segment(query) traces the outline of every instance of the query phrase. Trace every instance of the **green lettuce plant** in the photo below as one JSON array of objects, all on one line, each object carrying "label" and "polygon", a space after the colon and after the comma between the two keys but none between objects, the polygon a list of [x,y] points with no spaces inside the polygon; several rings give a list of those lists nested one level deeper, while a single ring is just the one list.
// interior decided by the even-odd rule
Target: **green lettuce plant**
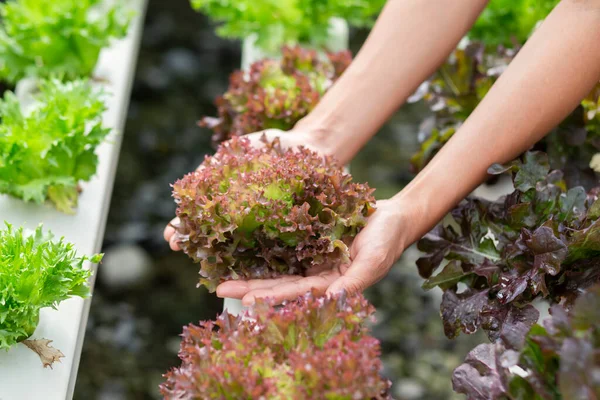
[{"label": "green lettuce plant", "polygon": [[362,296],[347,297],[343,295],[329,297],[318,297],[312,293],[277,308],[268,303],[260,301],[241,317],[225,313],[215,320],[185,327],[179,355],[183,363],[165,375],[167,381],[160,386],[164,399],[221,399],[236,400],[249,399],[282,400],[286,399],[375,400],[391,399],[389,392],[390,383],[380,376],[381,368],[379,341],[370,336],[365,324],[375,310]]},{"label": "green lettuce plant", "polygon": [[42,77],[61,76],[67,79],[73,79],[90,76],[95,68],[101,49],[107,46],[112,38],[119,38],[125,35],[130,18],[120,5],[108,7],[102,0],[54,0],[50,1],[30,0],[9,0],[0,4],[0,14],[2,18],[0,29],[0,78],[14,83],[24,77],[31,76]]},{"label": "green lettuce plant", "polygon": [[221,281],[235,279],[268,278],[286,274],[303,274],[311,267],[321,265],[334,265],[349,258],[348,244],[365,224],[369,215],[374,211],[372,191],[366,184],[353,183],[350,175],[330,157],[321,156],[305,148],[283,150],[277,139],[257,150],[247,139],[235,137],[221,145],[214,156],[206,158],[201,168],[173,184],[173,195],[178,206],[176,213],[180,221],[176,226],[175,238],[184,252],[196,262],[200,263],[200,283],[213,291]]},{"label": "green lettuce plant", "polygon": [[319,46],[324,45],[327,39],[330,20],[334,17],[343,18],[352,26],[365,26],[371,24],[375,16],[385,4],[385,0],[355,0],[351,1],[335,0],[231,0],[226,2],[218,0],[191,0],[191,4],[195,9],[204,13],[221,25],[216,32],[223,37],[243,39],[253,34],[257,35],[257,44],[260,48],[270,51],[275,51],[283,45],[290,44],[309,44]]},{"label": "green lettuce plant", "polygon": [[6,92],[0,103],[0,193],[4,193],[29,201],[40,203],[48,200],[59,210],[71,214],[78,203],[78,182],[88,180],[95,174],[98,158],[95,152],[96,148],[104,139],[110,130],[102,126],[102,115],[105,109],[100,92],[94,89],[89,81],[79,80],[62,84],[59,80],[49,80],[40,82],[40,91],[35,98],[35,103],[30,110],[25,110],[12,92]]},{"label": "green lettuce plant", "polygon": [[483,41],[488,46],[494,47],[498,45],[511,46],[524,43],[532,32],[541,21],[544,20],[560,0],[491,0],[478,19],[468,35],[471,39]]},{"label": "green lettuce plant", "polygon": [[227,92],[216,100],[218,118],[205,117],[199,125],[213,129],[213,145],[217,146],[221,142],[235,136],[239,136],[271,128],[289,130],[315,107],[323,95],[341,75],[350,63],[352,58],[349,51],[330,53],[321,56],[315,51],[303,47],[282,47],[282,60],[264,59],[253,63],[248,71],[235,71],[230,78],[230,85]]},{"label": "green lettuce plant", "polygon": [[98,254],[90,257],[77,255],[73,245],[60,240],[53,240],[53,236],[50,232],[44,233],[40,225],[32,235],[26,235],[21,227],[16,229],[11,225],[6,223],[6,228],[0,231],[0,349],[6,349],[29,338],[34,332],[39,322],[40,310],[47,307],[56,308],[61,301],[73,296],[85,297],[89,295],[88,279],[91,271],[83,268],[85,262],[99,263],[103,255]]}]

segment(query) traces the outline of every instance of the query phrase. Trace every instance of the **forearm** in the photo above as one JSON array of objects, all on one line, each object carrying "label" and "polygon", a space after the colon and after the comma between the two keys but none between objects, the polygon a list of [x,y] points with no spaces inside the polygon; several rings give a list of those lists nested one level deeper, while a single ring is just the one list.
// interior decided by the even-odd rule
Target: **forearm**
[{"label": "forearm", "polygon": [[457,203],[469,194],[485,178],[488,167],[495,162],[503,163],[513,159],[543,137],[569,114],[600,79],[600,0],[563,0],[529,40],[484,99],[459,130],[426,167],[394,200],[399,202],[399,207],[416,207],[420,218],[418,224],[410,228],[406,244],[416,241],[431,228]]},{"label": "forearm", "polygon": [[304,130],[313,131],[342,162],[348,162],[400,105],[413,93],[415,89],[439,67],[472,25],[488,0],[389,0],[367,40],[351,65],[315,108],[299,125]]}]

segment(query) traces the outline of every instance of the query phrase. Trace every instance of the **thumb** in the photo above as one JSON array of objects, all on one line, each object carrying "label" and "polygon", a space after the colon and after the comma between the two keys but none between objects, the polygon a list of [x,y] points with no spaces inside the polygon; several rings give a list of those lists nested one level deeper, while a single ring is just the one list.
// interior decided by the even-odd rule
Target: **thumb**
[{"label": "thumb", "polygon": [[378,250],[366,251],[364,249],[357,254],[355,259],[345,273],[333,282],[327,290],[327,294],[331,295],[343,291],[349,294],[355,294],[361,292],[378,281],[386,275],[388,270],[388,256],[386,252]]}]

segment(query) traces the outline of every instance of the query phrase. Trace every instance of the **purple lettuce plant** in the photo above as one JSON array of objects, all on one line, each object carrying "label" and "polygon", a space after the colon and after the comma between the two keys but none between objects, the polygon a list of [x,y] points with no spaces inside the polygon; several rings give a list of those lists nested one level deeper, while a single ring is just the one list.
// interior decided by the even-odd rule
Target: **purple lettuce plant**
[{"label": "purple lettuce plant", "polygon": [[[506,48],[501,46],[493,49],[481,42],[470,42],[463,47],[456,49],[445,63],[409,100],[410,102],[425,101],[433,114],[423,122],[420,134],[421,149],[411,157],[411,167],[414,172],[420,171],[455,133],[474,110],[517,53],[520,47]],[[593,156],[600,151],[600,83],[582,102],[580,106],[545,138],[535,145],[535,149],[548,153],[551,168],[563,170],[565,181],[569,187],[583,186],[589,189],[595,186],[600,175],[590,167]]]},{"label": "purple lettuce plant", "polygon": [[469,353],[464,363],[455,370],[452,380],[454,388],[457,392],[465,394],[468,400],[533,399],[595,399],[600,398],[600,326],[600,286],[594,286],[578,299],[569,313],[558,304],[551,308],[551,318],[544,321],[543,325],[534,325],[528,333],[522,346],[515,348],[509,343],[482,344]]},{"label": "purple lettuce plant", "polygon": [[[511,172],[515,191],[495,202],[470,197],[454,209],[450,223],[439,225],[418,242],[418,248],[425,253],[417,262],[420,274],[427,279],[423,286],[426,290],[439,286],[443,291],[441,311],[446,336],[454,339],[461,331],[469,334],[483,328],[492,344],[480,345],[469,354],[464,364],[454,374],[454,388],[471,399],[561,399],[595,398],[566,396],[575,389],[556,388],[558,365],[571,365],[575,349],[559,349],[565,342],[573,346],[586,345],[569,341],[552,344],[559,329],[534,327],[540,312],[531,304],[540,298],[555,305],[552,310],[556,323],[566,320],[565,313],[582,307],[588,300],[578,299],[581,294],[600,281],[600,186],[588,191],[581,187],[568,188],[561,170],[551,170],[547,155],[540,152],[527,152],[522,158],[505,165],[493,165],[488,172],[492,174]],[[591,376],[592,381],[575,381],[597,389]],[[585,317],[573,312],[578,321],[585,323]],[[572,338],[582,338],[578,332],[572,332]],[[585,325],[582,329],[586,330],[596,328]],[[538,372],[524,373],[529,369]]]},{"label": "purple lettuce plant", "polygon": [[506,68],[516,53],[517,49],[498,47],[496,51],[490,51],[482,42],[470,42],[463,47],[456,49],[430,80],[423,83],[408,102],[424,101],[432,112],[432,116],[424,121],[421,136],[421,149],[411,157],[411,167],[415,173],[420,171],[452,136],[477,106],[500,75]]},{"label": "purple lettuce plant", "polygon": [[[418,248],[425,253],[417,262],[421,276],[427,279],[423,286],[427,289],[439,286],[444,292],[441,310],[446,335],[451,339],[461,332],[472,333],[481,328],[485,330],[491,340],[513,335],[517,331],[527,330],[538,319],[538,312],[529,304],[538,297],[567,306],[573,302],[580,290],[589,286],[600,279],[600,203],[597,189],[587,192],[581,187],[567,189],[560,171],[550,171],[549,162],[545,153],[529,152],[522,159],[503,166],[495,165],[488,171],[495,174],[511,171],[516,191],[499,201],[491,202],[474,198],[467,199],[452,211],[453,224],[439,225],[418,242]],[[466,290],[459,292],[458,283],[466,285]],[[514,340],[519,341],[522,337],[515,335]],[[449,262],[442,267],[444,259]],[[441,267],[441,272],[434,274]]]}]

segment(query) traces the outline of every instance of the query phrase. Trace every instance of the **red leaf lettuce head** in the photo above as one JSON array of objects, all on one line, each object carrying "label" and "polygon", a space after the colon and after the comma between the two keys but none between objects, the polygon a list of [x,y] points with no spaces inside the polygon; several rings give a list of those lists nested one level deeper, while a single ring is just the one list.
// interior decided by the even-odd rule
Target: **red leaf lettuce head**
[{"label": "red leaf lettuce head", "polygon": [[212,291],[222,281],[234,279],[267,278],[288,274],[302,274],[310,267],[318,265],[335,265],[346,260],[348,256],[347,245],[366,223],[368,216],[374,211],[372,191],[366,184],[355,183],[331,157],[325,157],[301,147],[296,150],[282,149],[277,140],[259,149],[254,148],[246,138],[236,138],[222,144],[214,156],[206,158],[201,169],[187,175],[173,185],[173,195],[178,206],[176,213],[181,222],[176,226],[176,239],[185,253],[200,264],[200,282]]},{"label": "red leaf lettuce head", "polygon": [[281,60],[265,59],[253,63],[248,71],[237,71],[231,74],[229,90],[215,101],[218,111],[218,118],[206,117],[199,124],[213,130],[213,143],[216,147],[221,141],[270,128],[289,130],[313,109],[323,95],[344,71],[351,62],[351,52],[326,53],[322,58],[317,51],[296,47],[283,47]]},{"label": "red leaf lettuce head", "polygon": [[391,383],[380,376],[381,364],[379,342],[369,335],[365,323],[375,310],[361,295],[348,297],[343,294],[319,298],[313,293],[276,308],[269,302],[260,301],[243,315],[236,317],[226,313],[211,321],[185,327],[179,356],[183,363],[165,375],[168,380],[159,387],[165,399],[283,399],[390,399],[388,392]]}]

